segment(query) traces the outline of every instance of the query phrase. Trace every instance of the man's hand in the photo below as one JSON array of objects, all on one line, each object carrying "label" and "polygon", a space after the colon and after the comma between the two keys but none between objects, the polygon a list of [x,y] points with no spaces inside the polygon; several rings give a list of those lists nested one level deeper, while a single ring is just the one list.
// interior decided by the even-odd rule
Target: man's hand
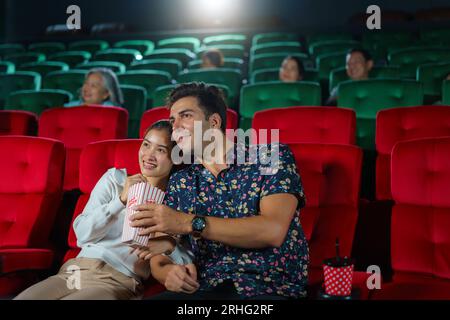
[{"label": "man's hand", "polygon": [[137,174],[132,176],[127,177],[126,181],[121,194],[120,197],[121,202],[125,205],[127,204],[128,196],[128,192],[130,187],[135,184],[143,182],[147,182],[146,178],[141,174]]},{"label": "man's hand", "polygon": [[165,253],[168,254],[173,251],[176,245],[176,241],[173,237],[166,235],[162,235],[154,238],[150,238],[146,247],[137,248],[131,251],[135,254],[141,259],[146,260],[150,260],[153,256]]},{"label": "man's hand", "polygon": [[131,208],[137,212],[130,217],[132,227],[139,227],[144,228],[140,233],[140,235],[149,235],[155,232],[161,232],[169,234],[187,234],[192,231],[191,222],[193,218],[193,215],[182,213],[161,204],[147,203],[148,204],[139,205]]},{"label": "man's hand", "polygon": [[194,264],[189,264],[185,265],[172,265],[170,270],[167,274],[164,284],[167,290],[175,292],[180,292],[184,293],[191,294],[198,290],[199,286],[197,279],[197,273],[196,268]]}]

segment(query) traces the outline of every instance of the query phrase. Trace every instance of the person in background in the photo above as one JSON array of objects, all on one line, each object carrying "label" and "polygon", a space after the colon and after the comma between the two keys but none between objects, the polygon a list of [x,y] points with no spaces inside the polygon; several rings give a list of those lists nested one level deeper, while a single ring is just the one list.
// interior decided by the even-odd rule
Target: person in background
[{"label": "person in background", "polygon": [[304,76],[304,69],[303,64],[300,59],[294,56],[287,56],[283,61],[279,71],[279,80],[283,82],[294,82],[303,80]]},{"label": "person in background", "polygon": [[123,106],[123,96],[117,77],[114,72],[106,68],[92,68],[87,74],[83,85],[80,90],[80,96],[78,100],[75,100],[65,104],[64,107],[70,107],[88,104],[110,106]]},{"label": "person in background", "polygon": [[[355,48],[350,50],[347,54],[346,59],[346,71],[349,79],[354,81],[367,80],[369,77],[369,73],[373,67],[374,63],[371,55],[366,49]],[[338,86],[337,86],[331,90],[330,96],[327,101],[325,105],[337,105],[338,93]]]},{"label": "person in background", "polygon": [[224,63],[224,58],[222,52],[218,49],[209,49],[202,54],[202,63],[201,68],[214,68],[223,67]]}]

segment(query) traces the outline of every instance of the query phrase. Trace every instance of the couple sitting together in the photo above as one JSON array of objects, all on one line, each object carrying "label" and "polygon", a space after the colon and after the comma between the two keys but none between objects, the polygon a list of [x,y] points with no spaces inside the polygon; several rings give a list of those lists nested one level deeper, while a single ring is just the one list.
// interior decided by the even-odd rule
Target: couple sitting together
[{"label": "couple sitting together", "polygon": [[[108,170],[97,183],[83,212],[75,219],[73,226],[81,251],[76,258],[68,260],[55,275],[23,291],[14,299],[142,299],[144,281],[151,275],[168,290],[149,299],[293,299],[305,297],[309,262],[308,247],[300,222],[300,210],[304,205],[304,194],[292,152],[284,145],[277,145],[278,160],[274,169],[264,175],[262,161],[246,162],[226,161],[230,153],[237,150],[239,144],[225,138],[226,106],[221,92],[214,86],[201,83],[191,83],[178,86],[169,95],[170,120],[156,122],[147,131],[139,151],[140,174],[128,177],[125,169],[113,168]],[[141,235],[156,234],[149,240],[147,246],[134,250],[121,240],[129,187],[138,182],[146,182],[166,192],[163,204],[150,203],[137,206],[130,220],[131,226],[142,228]],[[223,139],[216,145],[218,157],[209,158],[194,151],[195,134],[203,134],[209,129],[215,129]],[[173,170],[172,151],[178,147],[183,155],[189,155],[193,163],[177,171]],[[73,265],[79,269],[80,288],[67,286]],[[202,142],[203,150],[209,142]],[[201,133],[196,129],[201,123]],[[248,153],[249,148],[241,148]]]}]

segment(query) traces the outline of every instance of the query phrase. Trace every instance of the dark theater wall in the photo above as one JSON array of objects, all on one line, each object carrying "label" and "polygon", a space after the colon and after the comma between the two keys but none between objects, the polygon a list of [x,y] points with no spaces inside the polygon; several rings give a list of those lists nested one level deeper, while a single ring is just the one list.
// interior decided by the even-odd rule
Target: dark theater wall
[{"label": "dark theater wall", "polygon": [[80,6],[82,27],[88,33],[93,24],[108,22],[122,22],[132,30],[146,32],[165,30],[171,30],[181,32],[191,29],[202,28],[241,29],[254,30],[293,29],[311,31],[332,31],[344,27],[349,17],[356,12],[364,12],[368,5],[377,4],[384,10],[392,9],[413,12],[421,8],[441,7],[448,6],[448,0],[407,0],[397,1],[345,0],[341,1],[325,0],[227,0],[236,3],[237,9],[228,15],[223,15],[221,24],[214,24],[212,17],[204,14],[202,8],[198,6],[199,0],[1,0],[0,13],[4,19],[0,30],[0,36],[6,41],[34,39],[43,35],[47,26],[55,24],[64,24],[67,18],[66,9],[69,5],[74,4]]}]

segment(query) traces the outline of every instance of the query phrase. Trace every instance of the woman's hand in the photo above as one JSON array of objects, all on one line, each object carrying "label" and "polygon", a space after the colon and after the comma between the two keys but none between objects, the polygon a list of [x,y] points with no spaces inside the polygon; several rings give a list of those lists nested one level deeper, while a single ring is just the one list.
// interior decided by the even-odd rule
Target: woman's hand
[{"label": "woman's hand", "polygon": [[134,253],[137,254],[140,259],[146,260],[150,260],[153,256],[163,254],[170,254],[174,249],[176,245],[176,242],[174,238],[168,235],[161,235],[161,236],[150,238],[146,247],[143,247],[133,250]]},{"label": "woman's hand", "polygon": [[130,187],[135,184],[143,182],[147,182],[146,178],[141,174],[137,174],[127,177],[127,178],[121,194],[120,197],[121,202],[125,205],[127,204],[128,196],[128,192]]}]

